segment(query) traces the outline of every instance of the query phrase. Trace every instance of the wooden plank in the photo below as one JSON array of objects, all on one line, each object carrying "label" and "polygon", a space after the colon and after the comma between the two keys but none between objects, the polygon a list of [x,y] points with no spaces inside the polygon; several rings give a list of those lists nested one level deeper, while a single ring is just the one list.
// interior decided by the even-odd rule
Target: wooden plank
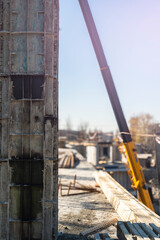
[{"label": "wooden plank", "polygon": [[133,225],[138,232],[142,238],[145,238],[145,240],[150,240],[148,236],[142,229],[138,223],[133,223]]},{"label": "wooden plank", "polygon": [[96,233],[95,235],[94,233],[94,239],[97,240],[101,240],[100,234]]},{"label": "wooden plank", "polygon": [[150,225],[155,233],[160,237],[160,228],[158,228],[155,224],[151,223],[148,225]]},{"label": "wooden plank", "polygon": [[71,168],[74,168],[74,156],[72,152],[71,155]]},{"label": "wooden plank", "polygon": [[150,228],[147,224],[143,223],[140,223],[141,228],[147,233],[149,237],[153,240],[159,239],[160,238],[156,235],[158,234],[156,234],[152,231],[151,226]]},{"label": "wooden plank", "polygon": [[137,240],[141,240],[144,239],[140,236],[138,235],[140,235],[136,228],[135,228],[133,224],[130,223],[132,222],[125,222],[125,225],[128,231],[129,231],[134,237],[135,235]]},{"label": "wooden plank", "polygon": [[122,221],[118,221],[117,226],[117,235],[120,240],[133,240],[133,239],[129,232]]},{"label": "wooden plank", "polygon": [[59,162],[59,168],[63,168],[64,162],[66,158],[66,154],[65,156],[64,154]]},{"label": "wooden plank", "polygon": [[107,198],[123,221],[131,221],[136,222],[151,223],[149,222],[156,224],[159,228],[160,226],[160,217],[148,208],[125,189],[114,179],[107,173],[102,171],[96,171],[94,175],[97,183],[99,184],[102,190]]},{"label": "wooden plank", "polygon": [[68,156],[67,154],[63,165],[64,168],[68,168]]},{"label": "wooden plank", "polygon": [[104,229],[105,229],[110,226],[117,222],[117,218],[114,218],[104,223],[98,225],[94,227],[92,227],[80,233],[80,235],[85,236],[96,233]]}]

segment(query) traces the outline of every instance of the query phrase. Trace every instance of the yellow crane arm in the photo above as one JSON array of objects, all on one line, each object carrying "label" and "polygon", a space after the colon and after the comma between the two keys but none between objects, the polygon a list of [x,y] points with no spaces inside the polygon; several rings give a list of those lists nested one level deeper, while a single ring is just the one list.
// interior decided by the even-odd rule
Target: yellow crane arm
[{"label": "yellow crane arm", "polygon": [[150,197],[146,184],[144,176],[138,159],[134,144],[131,137],[126,120],[124,116],[120,102],[118,96],[112,77],[111,73],[106,60],[101,42],[97,31],[91,11],[87,0],[79,0],[79,3],[86,23],[90,37],[92,42],[102,75],[112,106],[121,134],[123,141],[124,146],[126,155],[128,162],[129,170],[128,172],[134,189],[138,190],[139,198],[144,204],[152,210],[153,210],[153,206]]},{"label": "yellow crane arm", "polygon": [[153,205],[151,200],[150,195],[146,186],[146,183],[144,175],[138,158],[137,153],[135,149],[135,146],[132,140],[131,142],[127,143],[123,143],[126,155],[127,161],[127,168],[128,174],[132,184],[132,188],[136,191],[138,192],[138,196],[139,200],[143,203],[149,208],[153,211],[154,211]]}]

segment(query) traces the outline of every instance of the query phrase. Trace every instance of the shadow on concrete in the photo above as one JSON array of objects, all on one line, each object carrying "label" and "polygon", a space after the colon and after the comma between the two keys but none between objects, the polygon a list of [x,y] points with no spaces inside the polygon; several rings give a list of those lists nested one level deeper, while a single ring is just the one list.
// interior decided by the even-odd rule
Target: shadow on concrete
[{"label": "shadow on concrete", "polygon": [[58,240],[95,240],[93,238],[89,237],[84,237],[79,235],[73,234],[60,234],[59,233]]}]

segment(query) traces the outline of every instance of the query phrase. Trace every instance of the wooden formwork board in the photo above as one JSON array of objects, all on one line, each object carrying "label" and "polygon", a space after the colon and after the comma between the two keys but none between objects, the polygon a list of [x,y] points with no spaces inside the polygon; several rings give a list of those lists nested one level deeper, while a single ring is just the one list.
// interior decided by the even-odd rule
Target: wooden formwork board
[{"label": "wooden formwork board", "polygon": [[111,177],[108,173],[100,171],[98,173],[98,170],[95,174],[95,178],[97,182],[100,186],[105,195],[114,208],[121,218],[122,220],[127,221],[137,222],[148,223],[153,223],[159,227],[160,227],[160,217],[148,208],[132,195],[117,182]]}]

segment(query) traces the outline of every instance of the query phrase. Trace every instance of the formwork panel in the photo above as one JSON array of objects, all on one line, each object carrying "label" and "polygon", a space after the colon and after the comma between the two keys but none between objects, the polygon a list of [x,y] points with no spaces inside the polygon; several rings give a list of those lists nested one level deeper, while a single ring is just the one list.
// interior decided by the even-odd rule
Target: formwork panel
[{"label": "formwork panel", "polygon": [[2,117],[2,82],[0,78],[0,120]]},{"label": "formwork panel", "polygon": [[[57,106],[58,102],[58,83],[57,79],[51,78],[52,77],[47,77],[45,81],[45,96],[46,94],[45,99],[45,113],[48,115],[54,115],[52,116],[57,117],[58,115],[58,110]],[[53,101],[50,101],[50,99],[53,99]]]},{"label": "formwork panel", "polygon": [[32,103],[31,120],[31,132],[33,133],[37,133],[42,134],[44,130],[44,123],[43,125],[44,119],[44,103],[41,101],[33,101]]},{"label": "formwork panel", "polygon": [[2,156],[2,121],[0,121],[0,159]]},{"label": "formwork panel", "polygon": [[10,138],[10,147],[9,145],[10,151],[10,158],[17,158],[15,159],[20,158],[23,156],[22,151],[22,136],[20,135],[11,135]]},{"label": "formwork panel", "polygon": [[8,157],[8,149],[9,145],[8,140],[8,122],[7,120],[4,120],[0,121],[1,122],[1,126],[0,139],[1,139],[0,142],[1,140],[0,151],[0,158],[5,159],[9,158]]},{"label": "formwork panel", "polygon": [[25,31],[27,31],[27,0],[23,0],[23,5],[21,0],[13,0],[11,1],[12,19],[12,29],[10,29],[14,32]]},{"label": "formwork panel", "polygon": [[13,36],[12,37],[12,45],[11,50],[12,48],[11,57],[11,72],[14,73],[27,73],[27,39],[25,35],[23,34],[17,34]]},{"label": "formwork panel", "polygon": [[[53,207],[50,203],[50,207],[49,204],[47,207],[46,205],[45,212],[45,217],[44,215],[45,220],[44,225],[45,225],[44,240],[52,239],[54,232],[54,224],[52,220],[53,218],[52,209],[53,211]],[[49,230],[52,229],[52,232]]]},{"label": "formwork panel", "polygon": [[2,118],[5,119],[9,118],[10,116],[10,111],[9,113],[10,107],[10,78],[8,77],[1,77],[2,81]]},{"label": "formwork panel", "polygon": [[7,222],[8,214],[8,205],[6,204],[0,204],[0,239],[2,240],[6,240],[7,238],[8,220]]},{"label": "formwork panel", "polygon": [[53,49],[53,36],[51,35],[47,35],[45,41],[46,41],[46,45],[48,46],[47,50],[48,50],[45,55],[45,71],[47,74],[52,76],[53,74],[53,58],[54,54]]},{"label": "formwork panel", "polygon": [[10,95],[8,90],[10,85],[9,82],[9,78],[7,77],[0,77],[0,158],[5,159],[8,157],[8,128],[9,114],[8,110],[9,111],[10,104],[9,99]]},{"label": "formwork panel", "polygon": [[0,162],[0,202],[7,202],[8,200],[8,163],[6,162]]},{"label": "formwork panel", "polygon": [[40,222],[32,222],[31,225],[31,240],[41,240],[42,238],[42,223]]},{"label": "formwork panel", "polygon": [[12,184],[14,184],[19,185],[23,183],[25,185],[34,185],[43,186],[43,161],[32,161],[29,159],[24,160],[10,161],[10,177]]},{"label": "formwork panel", "polygon": [[0,73],[5,73],[9,72],[9,56],[10,51],[9,46],[9,42],[10,36],[9,38],[10,22],[10,5],[9,1],[1,0],[0,1]]},{"label": "formwork panel", "polygon": [[23,140],[22,149],[23,154],[22,155],[23,159],[30,159],[31,155],[30,148],[30,143],[31,145],[30,141],[31,143],[30,139],[30,135],[23,135],[22,142]]},{"label": "formwork panel", "polygon": [[9,215],[10,218],[16,220],[20,220],[21,218],[21,188],[19,187],[11,187],[10,190],[10,196]]},{"label": "formwork panel", "polygon": [[9,240],[21,240],[24,238],[21,238],[22,234],[22,229],[23,229],[21,224],[20,222],[12,221],[14,222],[10,222],[9,225]]},{"label": "formwork panel", "polygon": [[35,34],[33,34],[28,36],[28,43],[29,47],[28,48],[28,72],[33,73],[43,74],[44,70],[43,60],[44,60],[43,40],[43,35]]},{"label": "formwork panel", "polygon": [[31,218],[33,220],[38,220],[42,219],[42,203],[43,195],[43,191],[41,186],[32,186],[31,190],[32,198],[32,202],[31,209],[32,213]]},{"label": "formwork panel", "polygon": [[28,185],[30,182],[30,163],[29,161],[27,162],[23,160],[24,161],[12,161],[14,160],[10,161],[10,180],[12,184],[14,184],[19,185],[23,183],[23,184]]},{"label": "formwork panel", "polygon": [[9,239],[12,240],[26,240],[30,239],[30,228],[29,223],[22,222],[24,223],[22,224],[19,222],[13,221],[9,223],[10,234]]},{"label": "formwork panel", "polygon": [[43,193],[42,186],[13,186],[15,187],[11,187],[10,192],[11,199],[10,202],[10,218],[15,220],[24,221],[38,220],[42,219],[42,203]]},{"label": "formwork panel", "polygon": [[[47,201],[52,201],[53,199],[53,183],[54,185],[53,180],[53,161],[49,161],[49,160],[45,162],[45,167],[44,171],[45,177],[45,184],[44,182],[45,189],[44,187],[45,191],[45,197]],[[49,183],[51,184],[48,184]]]},{"label": "formwork panel", "polygon": [[23,222],[22,227],[21,225],[22,232],[21,230],[22,234],[21,239],[26,240],[28,240],[30,237],[30,223],[26,222]]},{"label": "formwork panel", "polygon": [[22,123],[22,130],[24,134],[29,134],[30,132],[30,113],[31,115],[30,102],[28,101],[23,101],[22,106],[23,104],[23,108]]},{"label": "formwork panel", "polygon": [[[25,158],[30,155],[30,158],[33,159],[43,159],[43,135],[32,135],[32,137],[19,135],[11,135],[10,138],[10,158],[14,158],[18,159],[21,158]],[[25,140],[25,142],[22,141]],[[24,144],[25,143],[27,144]]]},{"label": "formwork panel", "polygon": [[58,118],[57,118],[55,123],[53,127],[53,156],[54,160],[56,160],[57,163],[58,161],[58,141],[57,134],[56,134],[58,130]]},{"label": "formwork panel", "polygon": [[54,27],[53,22],[55,17],[54,14],[55,9],[54,2],[55,1],[50,0],[46,0],[45,3],[45,11],[47,14],[45,16],[45,23],[46,21],[45,27],[45,31],[49,33],[53,33],[54,31]]},{"label": "formwork panel", "polygon": [[[58,210],[57,208],[56,201],[52,201],[52,202],[45,203],[45,207],[44,212],[45,212],[44,217],[44,239],[46,240],[50,239],[54,238],[52,239],[57,239],[56,236],[57,236],[58,222],[54,221],[55,218],[57,218],[57,210]],[[57,198],[56,200],[58,200]]]},{"label": "formwork panel", "polygon": [[54,101],[50,101],[50,99],[55,99],[57,98],[53,98],[53,78],[49,77],[47,77],[45,81],[45,94],[46,92],[45,101],[45,111],[47,115],[53,115],[53,107]]},{"label": "formwork panel", "polygon": [[53,134],[51,134],[53,131],[53,124],[52,119],[50,120],[46,120],[45,125],[45,158],[53,158]]},{"label": "formwork panel", "polygon": [[11,108],[11,114],[12,118],[10,122],[10,132],[14,134],[18,134],[22,133],[25,134],[29,134],[30,132],[30,102],[26,101],[22,102],[23,101],[12,101]]},{"label": "formwork panel", "polygon": [[15,101],[11,103],[11,114],[12,118],[10,122],[10,131],[12,134],[16,134],[20,133],[18,134],[22,133],[22,126],[23,122],[22,121],[23,111],[23,107],[21,102],[19,101]]},{"label": "formwork panel", "polygon": [[30,149],[31,153],[31,158],[39,159],[43,159],[43,136],[39,135],[33,135],[31,138],[31,142],[30,146],[31,150]]},{"label": "formwork panel", "polygon": [[[11,221],[9,225],[10,231],[11,232],[14,234],[10,234],[9,239],[12,240],[23,240],[21,239],[26,240],[30,239],[32,240],[32,238],[30,238],[30,224],[25,222],[24,221],[22,225],[20,222]],[[39,239],[34,239],[37,240]]]},{"label": "formwork panel", "polygon": [[32,174],[31,176],[32,180],[32,184],[34,185],[43,186],[43,169],[44,167],[43,168],[43,164],[44,166],[43,161],[37,161],[39,162],[33,161],[31,163],[31,174]]},{"label": "formwork panel", "polygon": [[10,2],[5,0],[0,0],[0,30],[7,31],[10,29],[10,24],[9,26],[10,20]]},{"label": "formwork panel", "polygon": [[30,17],[28,19],[28,30],[31,31],[36,31],[43,32],[44,26],[43,27],[44,19],[44,4],[43,0],[33,0],[29,2],[29,6],[28,7],[29,11],[29,15]]},{"label": "formwork panel", "polygon": [[58,5],[59,1],[56,1],[49,0],[45,1],[45,33],[46,31],[45,38],[45,46],[47,46],[45,49],[45,73],[49,75],[56,76],[57,78],[58,74],[57,67],[56,67],[58,63],[58,34],[59,28],[58,17]]},{"label": "formwork panel", "polygon": [[10,39],[8,34],[4,34],[3,32],[3,35],[0,31],[0,72],[3,73],[8,73],[10,70],[10,66],[9,62],[10,56],[10,51],[9,47]]},{"label": "formwork panel", "polygon": [[[12,54],[11,71],[17,73],[24,73],[28,72],[29,73],[42,74],[44,71],[44,62],[43,64],[44,56],[44,48],[43,35],[44,9],[44,5],[42,0],[27,1],[25,0],[22,5],[21,0],[14,1],[12,6],[13,12],[13,22],[12,31],[15,32],[12,36]],[[23,48],[23,50],[20,49]],[[17,41],[17,46],[16,44]]]},{"label": "formwork panel", "polygon": [[53,116],[59,117],[58,116],[58,83],[57,79],[53,79],[53,100],[54,98],[53,105]]}]

